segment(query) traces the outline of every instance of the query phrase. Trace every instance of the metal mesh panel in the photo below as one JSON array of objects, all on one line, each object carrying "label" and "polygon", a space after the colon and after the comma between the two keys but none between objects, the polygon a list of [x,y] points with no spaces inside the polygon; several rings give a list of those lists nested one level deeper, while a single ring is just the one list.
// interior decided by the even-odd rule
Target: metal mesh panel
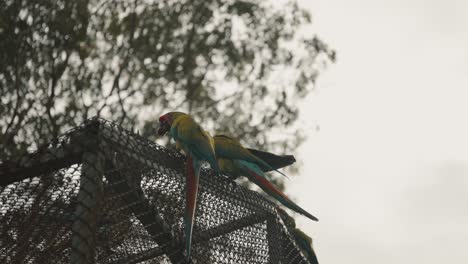
[{"label": "metal mesh panel", "polygon": [[[121,128],[110,122],[95,118],[76,128],[34,153],[0,164],[0,214],[0,263],[169,263],[184,263],[183,220],[185,186],[184,157]],[[210,169],[203,169],[200,180],[199,195],[194,230],[192,263],[308,263],[289,234],[288,229],[275,209],[275,205],[257,193],[244,188],[227,178],[216,176]]]}]

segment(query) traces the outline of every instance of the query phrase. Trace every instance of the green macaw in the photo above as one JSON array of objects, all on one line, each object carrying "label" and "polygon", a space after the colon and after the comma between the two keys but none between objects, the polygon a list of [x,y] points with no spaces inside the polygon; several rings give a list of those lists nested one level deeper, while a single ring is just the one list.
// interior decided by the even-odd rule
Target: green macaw
[{"label": "green macaw", "polygon": [[297,205],[267,179],[264,173],[265,171],[278,170],[261,159],[242,146],[240,142],[234,139],[224,135],[214,135],[215,151],[221,171],[230,176],[236,178],[240,176],[247,176],[249,180],[253,182],[269,195],[290,209],[295,211],[305,216],[314,221],[318,221],[318,219]]},{"label": "green macaw", "polygon": [[[243,160],[250,163],[254,164],[260,168],[264,171],[271,171],[273,170],[288,178],[288,176],[273,167],[260,158],[253,154],[247,149],[242,146],[239,141],[228,136],[224,135],[217,135],[214,137],[215,143],[215,149],[216,155],[228,160]],[[263,152],[264,154],[267,152]]]},{"label": "green macaw", "polygon": [[186,207],[184,219],[187,256],[187,261],[191,256],[191,245],[195,212],[198,189],[199,177],[200,169],[203,162],[207,161],[213,169],[219,173],[220,170],[215,156],[214,141],[212,137],[205,131],[201,127],[190,115],[180,112],[170,112],[163,115],[159,118],[160,126],[157,133],[161,136],[168,132],[170,136],[175,140],[177,147],[182,149],[187,156],[186,168],[187,172],[186,177]]},{"label": "green macaw", "polygon": [[260,164],[258,164],[260,168],[261,168],[263,172],[268,172],[272,170],[282,168],[288,166],[292,164],[297,161],[293,155],[278,155],[268,152],[258,150],[250,148],[246,148],[248,151],[254,155],[267,163],[272,169],[268,168],[270,167],[265,167]]}]

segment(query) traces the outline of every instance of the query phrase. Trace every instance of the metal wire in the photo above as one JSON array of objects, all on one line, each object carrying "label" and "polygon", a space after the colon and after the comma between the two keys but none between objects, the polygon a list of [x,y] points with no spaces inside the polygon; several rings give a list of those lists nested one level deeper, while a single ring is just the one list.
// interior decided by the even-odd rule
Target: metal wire
[{"label": "metal wire", "polygon": [[[106,120],[93,118],[37,151],[0,164],[0,263],[184,263],[183,231],[184,191],[185,182],[184,171],[185,159],[182,155],[151,142]],[[257,193],[244,188],[227,178],[216,176],[210,169],[203,169],[200,180],[199,196],[194,229],[192,263],[308,263],[290,235],[287,227],[275,209],[275,205]]]}]

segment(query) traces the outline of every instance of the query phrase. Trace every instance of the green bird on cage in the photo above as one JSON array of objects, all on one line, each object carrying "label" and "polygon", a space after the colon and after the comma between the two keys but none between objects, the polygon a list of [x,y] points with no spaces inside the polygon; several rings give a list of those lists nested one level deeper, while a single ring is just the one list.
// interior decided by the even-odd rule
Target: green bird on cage
[{"label": "green bird on cage", "polygon": [[200,170],[204,161],[208,162],[214,170],[219,172],[219,168],[215,155],[213,138],[205,131],[201,127],[190,115],[180,112],[170,112],[163,115],[159,118],[160,125],[157,133],[161,136],[167,133],[175,140],[177,147],[183,150],[187,156],[186,169],[186,205],[184,219],[187,258],[187,262],[190,258],[191,252],[191,245],[196,204],[197,198]]},{"label": "green bird on cage", "polygon": [[[252,153],[247,149],[243,147],[239,141],[230,137],[223,135],[217,135],[212,138],[214,138],[216,155],[221,171],[226,174],[236,178],[242,175],[247,177],[247,178],[258,186],[266,193],[278,201],[286,207],[305,216],[314,221],[319,221],[316,217],[306,211],[295,203],[282,192],[273,184],[269,181],[264,173],[265,171],[278,170]],[[262,155],[267,156],[264,151]],[[268,153],[272,156],[275,154]]]}]

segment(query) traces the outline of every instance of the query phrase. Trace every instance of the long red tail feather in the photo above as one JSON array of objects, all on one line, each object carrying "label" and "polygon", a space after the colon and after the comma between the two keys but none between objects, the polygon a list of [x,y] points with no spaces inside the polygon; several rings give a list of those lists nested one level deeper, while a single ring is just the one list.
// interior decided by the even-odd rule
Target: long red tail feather
[{"label": "long red tail feather", "polygon": [[190,257],[191,253],[191,243],[192,239],[193,227],[195,216],[196,203],[197,199],[199,178],[199,168],[195,168],[193,159],[190,155],[187,160],[186,169],[187,169],[186,173],[186,202],[185,219],[184,217],[185,223],[185,233],[187,256],[187,261]]},{"label": "long red tail feather", "polygon": [[285,206],[299,213],[304,215],[312,220],[317,221],[318,221],[318,219],[300,207],[291,200],[288,197],[269,181],[264,177],[261,176],[257,174],[251,170],[248,171],[254,182],[268,194],[273,197],[280,202]]}]

